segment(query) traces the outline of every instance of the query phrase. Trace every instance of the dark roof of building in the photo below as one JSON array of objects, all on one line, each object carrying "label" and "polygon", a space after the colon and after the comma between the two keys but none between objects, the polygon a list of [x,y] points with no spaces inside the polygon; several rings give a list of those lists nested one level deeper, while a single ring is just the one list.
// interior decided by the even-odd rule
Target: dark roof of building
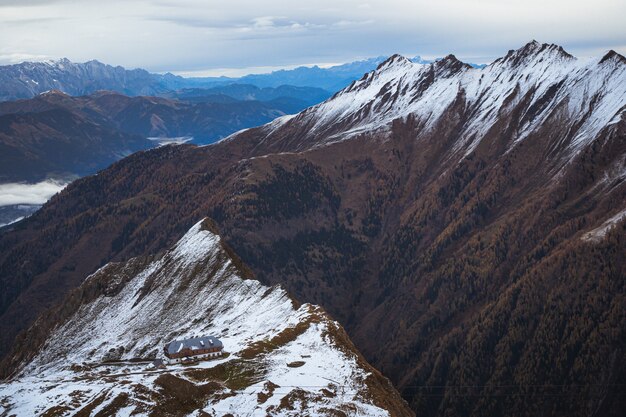
[{"label": "dark roof of building", "polygon": [[192,338],[188,339],[176,340],[171,342],[166,345],[166,352],[171,355],[171,354],[175,354],[180,352],[184,349],[196,350],[200,350],[210,348],[223,348],[222,342],[218,339],[212,336],[204,336],[202,337]]}]

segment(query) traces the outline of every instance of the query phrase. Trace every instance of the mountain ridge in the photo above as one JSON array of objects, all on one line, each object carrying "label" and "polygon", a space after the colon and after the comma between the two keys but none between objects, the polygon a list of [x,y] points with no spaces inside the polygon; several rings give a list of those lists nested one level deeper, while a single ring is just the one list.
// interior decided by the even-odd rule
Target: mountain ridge
[{"label": "mountain ridge", "polygon": [[[552,63],[535,54],[511,66],[511,61],[500,60],[478,72],[455,64],[453,59],[416,68],[405,62],[367,75],[320,105],[261,127],[245,130],[213,145],[167,147],[127,157],[99,175],[75,182],[29,219],[0,234],[0,278],[8,291],[1,306],[4,322],[24,328],[31,319],[21,305],[45,305],[62,297],[64,288],[74,288],[104,260],[118,261],[165,248],[200,216],[210,216],[219,226],[225,239],[265,285],[281,284],[299,300],[320,304],[343,324],[363,355],[395,383],[418,415],[504,416],[565,415],[619,415],[624,406],[620,389],[625,371],[624,318],[620,308],[626,298],[623,211],[626,207],[626,136],[624,70],[619,58],[578,64],[558,54]],[[62,241],[45,239],[67,229],[73,233]],[[8,336],[21,328],[3,326],[5,353]],[[384,347],[374,341],[389,341]]]},{"label": "mountain ridge", "polygon": [[[120,412],[133,410],[144,415],[161,415],[165,409],[168,415],[187,415],[191,412],[217,413],[226,410],[241,415],[291,415],[299,410],[311,415],[324,415],[342,410],[350,416],[409,416],[413,415],[390,383],[360,356],[339,325],[317,306],[296,304],[282,288],[263,286],[247,274],[245,267],[230,256],[211,222],[205,219],[192,227],[173,248],[161,255],[132,259],[122,264],[107,264],[89,277],[27,335],[15,360],[21,370],[9,382],[0,384],[0,410],[23,415],[61,410],[82,412],[95,408]],[[227,350],[226,358],[202,362],[192,367],[169,363],[165,371],[146,369],[146,363],[163,356],[161,347],[171,340],[207,333],[217,335]],[[56,393],[71,389],[73,401]],[[126,386],[117,382],[121,376],[133,382]],[[74,384],[76,377],[85,381],[78,389]],[[197,393],[186,397],[179,389]],[[212,384],[211,389],[203,391],[204,384]]]},{"label": "mountain ridge", "polygon": [[[381,63],[377,71],[371,72],[336,94],[329,100],[304,111],[295,118],[291,118],[285,123],[298,124],[304,117],[315,121],[312,130],[328,131],[334,129],[341,130],[343,135],[351,135],[350,130],[345,129],[347,123],[352,125],[353,134],[358,133],[360,123],[367,129],[375,128],[376,123],[382,126],[387,125],[395,118],[417,115],[425,119],[424,111],[432,111],[434,98],[447,100],[433,109],[437,112],[443,111],[460,95],[476,107],[475,112],[482,111],[489,120],[480,120],[481,125],[493,125],[498,115],[493,111],[507,100],[523,100],[525,95],[535,102],[533,112],[546,111],[545,105],[560,99],[584,101],[577,105],[581,108],[588,106],[593,95],[602,94],[612,96],[605,100],[624,100],[623,93],[618,85],[626,80],[626,67],[620,66],[607,69],[616,74],[598,74],[606,68],[606,60],[593,59],[587,62],[580,62],[556,45],[543,44],[533,41],[482,69],[473,69],[451,55],[430,65],[414,65],[406,58],[396,55]],[[591,109],[597,112],[584,116],[588,119],[604,117],[600,120],[582,122],[590,128],[597,130],[620,114],[605,114],[605,109]],[[559,83],[569,82],[573,91],[565,99],[554,95],[559,89],[566,90]],[[502,85],[505,75],[517,84],[504,91],[496,90],[494,86]],[[601,77],[613,81],[613,86],[594,85],[594,77]],[[522,62],[525,69],[523,74],[502,74],[507,71],[514,71]],[[376,109],[372,114],[385,116],[378,122],[370,118],[368,125],[368,113]],[[388,94],[392,87],[386,85],[387,81],[395,84],[396,95]],[[468,126],[466,136],[481,135]],[[326,119],[334,124],[327,128],[322,125]],[[465,75],[457,80],[454,76],[461,72]],[[471,142],[467,152],[478,144]],[[568,111],[573,111],[574,105],[570,103]],[[554,73],[550,71],[550,67],[558,67]],[[401,78],[394,70],[405,74]],[[586,89],[596,89],[587,94]],[[432,97],[428,95],[429,90],[433,91]],[[564,62],[573,64],[565,67]],[[430,113],[434,119],[438,115]],[[447,77],[452,80],[446,84]],[[524,87],[521,91],[514,89]],[[344,102],[339,101],[344,96]]]}]

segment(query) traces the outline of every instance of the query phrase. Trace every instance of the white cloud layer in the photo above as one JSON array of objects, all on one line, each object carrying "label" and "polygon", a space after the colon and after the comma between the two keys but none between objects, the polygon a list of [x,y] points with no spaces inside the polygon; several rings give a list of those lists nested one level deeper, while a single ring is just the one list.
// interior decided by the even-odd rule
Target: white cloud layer
[{"label": "white cloud layer", "polygon": [[626,1],[620,0],[333,0],[230,0],[107,0],[0,0],[0,63],[13,63],[21,57],[67,57],[75,61],[98,59],[104,62],[159,71],[195,72],[218,68],[275,67],[315,62],[343,62],[359,58],[399,53],[432,57],[453,53],[463,59],[474,62],[487,62],[532,39],[560,44],[576,55],[598,55],[610,48],[626,54]]},{"label": "white cloud layer", "polygon": [[0,184],[0,207],[4,206],[20,204],[43,204],[55,194],[63,189],[68,184],[50,180],[46,180],[35,184],[11,183]]}]

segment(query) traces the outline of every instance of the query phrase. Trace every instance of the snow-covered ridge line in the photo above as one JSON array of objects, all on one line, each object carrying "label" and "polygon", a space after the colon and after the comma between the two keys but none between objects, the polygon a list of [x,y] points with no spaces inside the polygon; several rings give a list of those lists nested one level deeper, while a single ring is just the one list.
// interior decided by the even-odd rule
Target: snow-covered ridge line
[{"label": "snow-covered ridge line", "polygon": [[[376,395],[395,398],[403,412],[395,415],[412,415],[397,393],[355,352],[352,344],[345,344],[339,324],[330,319],[319,307],[307,304],[297,306],[282,288],[265,286],[253,279],[244,279],[208,220],[203,220],[192,227],[171,250],[154,260],[137,258],[124,264],[109,264],[90,276],[83,285],[91,295],[98,288],[103,294],[85,299],[73,315],[54,329],[41,350],[10,383],[0,385],[0,414],[37,415],[52,407],[66,407],[74,412],[83,407],[93,405],[97,411],[118,401],[125,411],[145,415],[154,409],[167,406],[167,398],[179,392],[170,385],[187,385],[200,392],[203,384],[213,384],[212,391],[205,393],[194,409],[220,415],[228,413],[239,416],[293,415],[293,409],[306,406],[307,415],[324,415],[331,410],[341,410],[351,416],[391,416],[390,412],[377,405]],[[168,341],[202,335],[215,336],[222,341],[227,356],[216,360],[201,362],[192,368],[174,364],[163,370],[148,369],[146,364],[155,358],[164,358],[163,347]]]},{"label": "snow-covered ridge line", "polygon": [[296,116],[271,123],[264,127],[268,140],[283,129],[289,132],[303,126],[312,148],[354,136],[358,132],[384,130],[395,120],[412,116],[425,132],[435,129],[440,118],[455,102],[463,111],[463,119],[458,141],[452,151],[464,156],[473,151],[499,119],[517,105],[525,106],[521,125],[516,132],[510,146],[514,147],[538,129],[551,117],[570,120],[571,129],[563,133],[568,155],[572,156],[594,139],[600,130],[621,118],[626,106],[626,59],[612,50],[603,57],[583,60],[575,58],[559,46],[532,41],[518,50],[513,50],[484,68],[474,68],[450,55],[431,64],[419,64],[399,55],[394,55],[379,65],[377,69],[368,73],[326,101],[303,111]]}]

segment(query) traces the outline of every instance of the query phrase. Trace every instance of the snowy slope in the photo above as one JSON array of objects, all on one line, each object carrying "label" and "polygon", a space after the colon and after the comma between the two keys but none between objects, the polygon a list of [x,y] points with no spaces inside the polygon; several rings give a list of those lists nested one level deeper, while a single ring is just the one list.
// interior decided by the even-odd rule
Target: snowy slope
[{"label": "snowy slope", "polygon": [[[166,255],[156,259],[134,259],[125,264],[109,264],[91,276],[70,297],[85,299],[75,313],[52,332],[44,346],[10,383],[0,386],[0,415],[31,416],[54,408],[65,411],[57,415],[72,415],[77,410],[87,408],[87,415],[95,415],[99,410],[110,409],[121,415],[149,415],[153,410],[173,407],[174,415],[185,415],[203,410],[211,415],[231,414],[238,416],[299,415],[328,415],[333,409],[355,416],[411,415],[391,385],[358,355],[340,327],[318,307],[307,304],[298,307],[281,287],[265,287],[255,280],[241,278],[246,272],[222,245],[219,236],[210,231],[207,221],[196,224]],[[148,369],[149,359],[162,356],[162,345],[176,338],[190,337],[196,335],[214,335],[221,339],[229,356],[190,367],[172,364],[165,370]],[[389,412],[380,406],[394,398],[403,413]]]},{"label": "snowy slope", "polygon": [[513,108],[522,107],[522,119],[511,143],[511,148],[542,126],[548,118],[567,122],[562,138],[570,156],[592,141],[601,129],[621,119],[626,108],[626,59],[612,51],[602,58],[580,60],[570,55],[559,46],[543,44],[534,41],[481,69],[464,64],[451,55],[431,64],[420,64],[395,54],[377,68],[328,100],[289,119],[278,119],[267,126],[268,131],[302,125],[306,126],[309,142],[317,146],[349,138],[363,132],[371,133],[389,130],[392,120],[413,116],[427,133],[435,129],[439,120],[453,104],[461,103],[462,111],[458,142],[454,150],[464,156],[476,147],[498,120],[506,119]]}]

